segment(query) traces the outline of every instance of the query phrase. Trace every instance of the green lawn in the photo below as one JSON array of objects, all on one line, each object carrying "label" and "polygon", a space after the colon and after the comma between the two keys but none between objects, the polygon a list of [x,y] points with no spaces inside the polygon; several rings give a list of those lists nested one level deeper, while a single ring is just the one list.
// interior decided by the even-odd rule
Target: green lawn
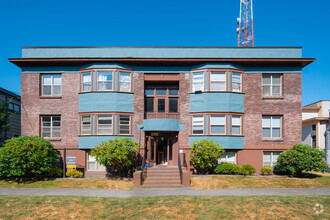
[{"label": "green lawn", "polygon": [[213,189],[232,188],[305,188],[326,187],[330,187],[330,174],[319,174],[313,176],[316,178],[306,178],[284,177],[266,177],[244,176],[221,176],[223,175],[204,177],[195,177],[197,176],[191,178],[191,187],[201,190]]},{"label": "green lawn", "polygon": [[[0,219],[37,219],[41,218],[54,219],[70,219],[74,218],[85,219],[97,219],[101,218],[114,219],[124,219],[128,218],[139,219],[212,219],[235,218],[268,219],[280,218],[299,219],[330,219],[330,196],[284,196],[262,197],[185,197],[181,196],[171,197],[139,197],[123,199],[109,198],[79,197],[32,196],[0,196]],[[318,214],[313,210],[316,204],[321,204],[323,207],[322,213]],[[319,205],[316,211],[320,211]]]}]

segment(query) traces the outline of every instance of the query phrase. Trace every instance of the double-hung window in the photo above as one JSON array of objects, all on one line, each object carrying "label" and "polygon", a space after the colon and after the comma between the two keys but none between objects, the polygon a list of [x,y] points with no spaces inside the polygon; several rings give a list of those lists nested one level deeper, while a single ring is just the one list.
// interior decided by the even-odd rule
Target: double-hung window
[{"label": "double-hung window", "polygon": [[131,92],[131,73],[127,72],[119,72],[119,77],[120,81],[119,86],[119,91],[127,92]]},{"label": "double-hung window", "polygon": [[41,116],[41,136],[43,137],[56,138],[61,137],[61,116]]},{"label": "double-hung window", "polygon": [[119,115],[119,134],[128,135],[132,132],[130,132],[131,128],[131,124],[130,122],[131,116],[127,115]]},{"label": "double-hung window", "polygon": [[242,116],[240,116],[232,115],[231,131],[231,134],[236,135],[241,135],[241,128],[242,120]]},{"label": "double-hung window", "polygon": [[98,115],[97,118],[97,134],[113,134],[113,115]]},{"label": "double-hung window", "polygon": [[281,90],[282,92],[281,77],[283,76],[276,74],[278,75],[268,74],[263,74],[262,77],[262,95],[265,96],[281,96],[282,94]]},{"label": "double-hung window", "polygon": [[113,71],[100,71],[98,72],[97,73],[97,87],[99,91],[112,91],[113,89]]},{"label": "double-hung window", "polygon": [[224,162],[236,164],[236,153],[234,152],[226,152],[222,154],[222,158],[218,160],[218,164],[220,164]]},{"label": "double-hung window", "polygon": [[204,132],[204,116],[202,115],[197,115],[199,116],[195,115],[197,116],[192,116],[192,134],[203,134]]},{"label": "double-hung window", "polygon": [[91,116],[89,115],[87,116],[81,116],[81,135],[91,135]]},{"label": "double-hung window", "polygon": [[216,71],[218,72],[213,71],[211,72],[210,73],[210,91],[226,91],[226,71]]},{"label": "double-hung window", "polygon": [[85,92],[87,91],[91,91],[92,87],[91,84],[92,86],[92,73],[90,72],[83,72],[81,75],[81,91]]},{"label": "double-hung window", "polygon": [[281,152],[264,152],[263,155],[263,166],[271,167],[275,167],[277,163],[278,158]]},{"label": "double-hung window", "polygon": [[192,84],[192,92],[201,91],[205,90],[204,89],[204,72],[195,72],[191,75],[193,75]]},{"label": "double-hung window", "polygon": [[210,126],[211,134],[226,134],[226,116],[224,115],[211,115],[210,118]]},{"label": "double-hung window", "polygon": [[233,92],[242,92],[242,75],[241,73],[233,72],[232,73],[232,81],[231,88]]},{"label": "double-hung window", "polygon": [[61,94],[61,75],[59,74],[43,74],[42,77],[42,93],[41,91],[42,96],[60,96]]},{"label": "double-hung window", "polygon": [[281,131],[282,117],[280,116],[263,116],[262,121],[262,137],[265,138],[281,138]]}]

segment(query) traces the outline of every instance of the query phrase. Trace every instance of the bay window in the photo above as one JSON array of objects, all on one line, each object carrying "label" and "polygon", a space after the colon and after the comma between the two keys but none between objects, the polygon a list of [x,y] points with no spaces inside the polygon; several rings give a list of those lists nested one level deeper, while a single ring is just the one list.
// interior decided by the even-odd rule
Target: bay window
[{"label": "bay window", "polygon": [[81,74],[81,91],[85,92],[87,91],[91,91],[92,89],[92,73],[90,72],[85,72]]},{"label": "bay window", "polygon": [[227,76],[226,71],[216,71],[218,72],[213,71],[211,72],[210,73],[210,91],[226,91],[226,80]]},{"label": "bay window", "polygon": [[242,92],[242,74],[237,72],[232,72],[232,79],[231,90],[235,92]]},{"label": "bay window", "polygon": [[132,118],[128,115],[119,115],[119,134],[129,135],[131,132],[130,133],[131,128],[131,124],[130,119]]},{"label": "bay window", "polygon": [[204,91],[204,72],[195,72],[191,75],[193,75],[192,84],[192,92],[200,91]]},{"label": "bay window", "polygon": [[97,118],[97,134],[107,134],[109,135],[113,134],[113,115],[98,115]]},{"label": "bay window", "polygon": [[97,73],[97,89],[100,91],[112,91],[113,89],[113,71],[105,72],[100,71],[98,72]]},{"label": "bay window", "polygon": [[241,135],[241,129],[242,117],[240,116],[232,115],[231,120],[231,134],[236,135]]},{"label": "bay window", "polygon": [[119,75],[119,91],[127,92],[131,92],[131,73],[129,72],[121,72],[120,70]]},{"label": "bay window", "polygon": [[89,116],[81,116],[81,134],[84,135],[91,135],[91,116],[87,115]]},{"label": "bay window", "polygon": [[203,134],[204,132],[204,116],[202,115],[195,115],[197,116],[192,116],[192,134]]}]

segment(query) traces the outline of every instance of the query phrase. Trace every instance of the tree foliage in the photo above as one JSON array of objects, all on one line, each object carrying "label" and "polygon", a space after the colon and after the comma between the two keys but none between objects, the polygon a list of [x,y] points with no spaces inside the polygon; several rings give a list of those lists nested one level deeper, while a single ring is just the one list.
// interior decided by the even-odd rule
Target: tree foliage
[{"label": "tree foliage", "polygon": [[8,180],[13,180],[17,181],[26,180],[33,180],[42,179],[50,176],[50,173],[52,173],[54,168],[59,166],[60,156],[58,152],[53,149],[53,145],[48,141],[38,136],[21,136],[6,140],[4,147],[0,148],[0,178]]},{"label": "tree foliage", "polygon": [[128,176],[132,176],[137,162],[137,151],[139,147],[137,143],[129,138],[116,138],[107,142],[103,142],[92,150],[92,154],[100,164],[106,166],[109,174],[111,175]]},{"label": "tree foliage", "polygon": [[3,140],[3,136],[2,136],[4,132],[8,130],[10,126],[9,119],[12,117],[13,113],[9,113],[7,108],[8,104],[13,100],[8,100],[10,101],[5,102],[0,105],[0,144]]},{"label": "tree foliage", "polygon": [[217,164],[218,160],[221,156],[224,151],[222,147],[216,142],[212,140],[206,140],[205,139],[198,141],[194,141],[192,146],[191,147],[190,161],[194,168],[196,169],[197,173],[203,174],[212,173],[214,169],[214,168]]},{"label": "tree foliage", "polygon": [[325,153],[322,151],[310,146],[301,144],[297,144],[292,147],[281,153],[278,159],[276,167],[283,171],[292,174],[290,175],[294,175],[301,176],[303,171],[323,171],[327,166],[323,159],[325,157]]}]

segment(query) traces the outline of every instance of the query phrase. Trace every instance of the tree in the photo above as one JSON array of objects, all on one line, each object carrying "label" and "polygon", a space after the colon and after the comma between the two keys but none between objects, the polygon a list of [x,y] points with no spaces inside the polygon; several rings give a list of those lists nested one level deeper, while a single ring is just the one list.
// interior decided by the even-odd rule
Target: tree
[{"label": "tree", "polygon": [[132,176],[134,171],[137,160],[137,151],[139,147],[137,143],[129,138],[116,138],[107,142],[102,142],[101,144],[91,151],[92,156],[95,156],[96,160],[102,165],[106,166],[107,170],[110,175],[126,176]]},{"label": "tree", "polygon": [[325,153],[322,151],[310,146],[301,144],[297,144],[292,147],[281,153],[278,159],[276,167],[285,172],[287,172],[292,175],[301,176],[303,171],[323,171],[327,166],[323,159],[325,157]]},{"label": "tree", "polygon": [[224,151],[225,150],[221,147],[220,147],[218,143],[212,140],[205,140],[205,139],[198,141],[194,141],[192,146],[191,147],[190,161],[194,168],[196,169],[197,173],[204,174],[208,173],[212,173],[214,169],[217,164],[218,160],[221,156]]},{"label": "tree", "polygon": [[49,141],[42,138],[38,136],[22,136],[20,137],[15,137],[6,141],[4,147],[0,148],[0,178],[8,180],[22,181],[27,180],[34,180],[43,179],[50,176],[50,173],[54,173],[54,169],[59,167],[60,154],[55,150],[54,150],[53,146]]},{"label": "tree", "polygon": [[4,139],[3,134],[4,132],[8,130],[10,126],[9,119],[12,117],[13,113],[9,113],[8,110],[8,105],[12,100],[11,98],[9,101],[5,102],[0,105],[0,143],[2,143]]}]

